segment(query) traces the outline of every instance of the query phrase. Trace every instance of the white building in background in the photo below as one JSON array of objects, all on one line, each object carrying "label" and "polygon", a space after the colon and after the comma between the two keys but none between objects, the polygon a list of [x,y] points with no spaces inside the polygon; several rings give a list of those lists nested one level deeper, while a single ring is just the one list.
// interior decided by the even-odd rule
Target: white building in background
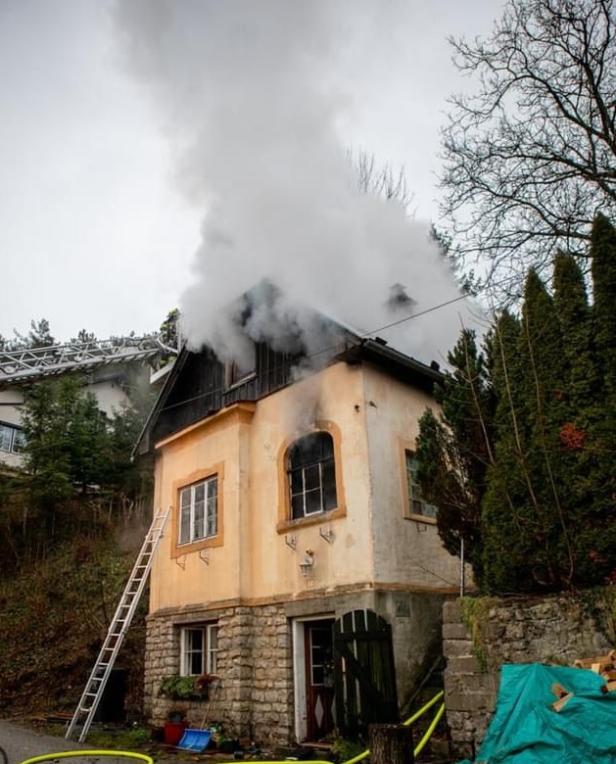
[{"label": "white building in background", "polygon": [[78,374],[84,378],[84,388],[95,396],[100,410],[110,418],[130,400],[130,386],[148,381],[155,387],[162,383],[172,363],[158,369],[164,356],[174,355],[176,351],[163,345],[156,336],[141,338],[123,338],[27,350],[0,352],[0,467],[18,469],[23,466],[23,448],[25,441],[22,425],[22,409],[24,401],[24,388],[48,378],[66,374]]},{"label": "white building in background", "polygon": [[23,400],[23,396],[18,388],[9,387],[0,390],[0,463],[7,466],[17,468],[21,466],[22,460],[21,453],[24,441],[23,431],[21,427],[21,417],[20,410]]}]

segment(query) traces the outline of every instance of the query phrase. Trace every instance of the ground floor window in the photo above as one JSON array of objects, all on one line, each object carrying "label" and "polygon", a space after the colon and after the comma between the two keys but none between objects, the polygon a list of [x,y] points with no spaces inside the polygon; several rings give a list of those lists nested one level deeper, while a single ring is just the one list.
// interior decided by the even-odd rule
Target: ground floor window
[{"label": "ground floor window", "polygon": [[181,674],[185,676],[208,674],[216,674],[218,666],[218,623],[206,623],[188,626],[181,629]]}]

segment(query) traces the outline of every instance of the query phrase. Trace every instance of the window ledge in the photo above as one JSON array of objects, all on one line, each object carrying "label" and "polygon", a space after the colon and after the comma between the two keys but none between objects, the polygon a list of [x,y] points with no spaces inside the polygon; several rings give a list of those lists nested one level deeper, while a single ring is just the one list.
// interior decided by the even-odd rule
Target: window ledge
[{"label": "window ledge", "polygon": [[346,506],[341,506],[334,509],[324,512],[296,519],[289,519],[279,522],[276,526],[276,530],[278,534],[287,533],[292,530],[328,522],[346,516]]},{"label": "window ledge", "polygon": [[430,525],[436,525],[437,523],[436,518],[431,517],[423,515],[415,514],[408,514],[404,516],[404,518],[411,521],[418,522]]},{"label": "window ledge", "polygon": [[219,535],[218,535],[183,544],[175,544],[170,556],[173,558],[182,557],[182,556],[208,548],[218,547],[223,545],[223,540]]}]

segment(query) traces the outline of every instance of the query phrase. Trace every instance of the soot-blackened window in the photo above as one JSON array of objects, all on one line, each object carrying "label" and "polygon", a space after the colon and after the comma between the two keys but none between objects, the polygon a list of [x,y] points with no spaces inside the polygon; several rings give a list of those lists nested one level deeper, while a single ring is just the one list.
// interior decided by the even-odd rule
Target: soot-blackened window
[{"label": "soot-blackened window", "polygon": [[303,437],[293,443],[287,453],[287,466],[290,495],[291,515],[294,520],[335,509],[337,504],[333,437],[327,432],[316,432]]}]

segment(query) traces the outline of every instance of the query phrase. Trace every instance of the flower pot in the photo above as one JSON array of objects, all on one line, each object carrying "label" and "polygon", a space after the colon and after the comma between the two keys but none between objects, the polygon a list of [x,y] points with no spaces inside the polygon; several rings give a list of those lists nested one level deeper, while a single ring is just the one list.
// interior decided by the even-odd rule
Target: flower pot
[{"label": "flower pot", "polygon": [[182,721],[183,722],[166,722],[164,725],[164,742],[168,745],[176,746],[180,740],[188,724]]}]

